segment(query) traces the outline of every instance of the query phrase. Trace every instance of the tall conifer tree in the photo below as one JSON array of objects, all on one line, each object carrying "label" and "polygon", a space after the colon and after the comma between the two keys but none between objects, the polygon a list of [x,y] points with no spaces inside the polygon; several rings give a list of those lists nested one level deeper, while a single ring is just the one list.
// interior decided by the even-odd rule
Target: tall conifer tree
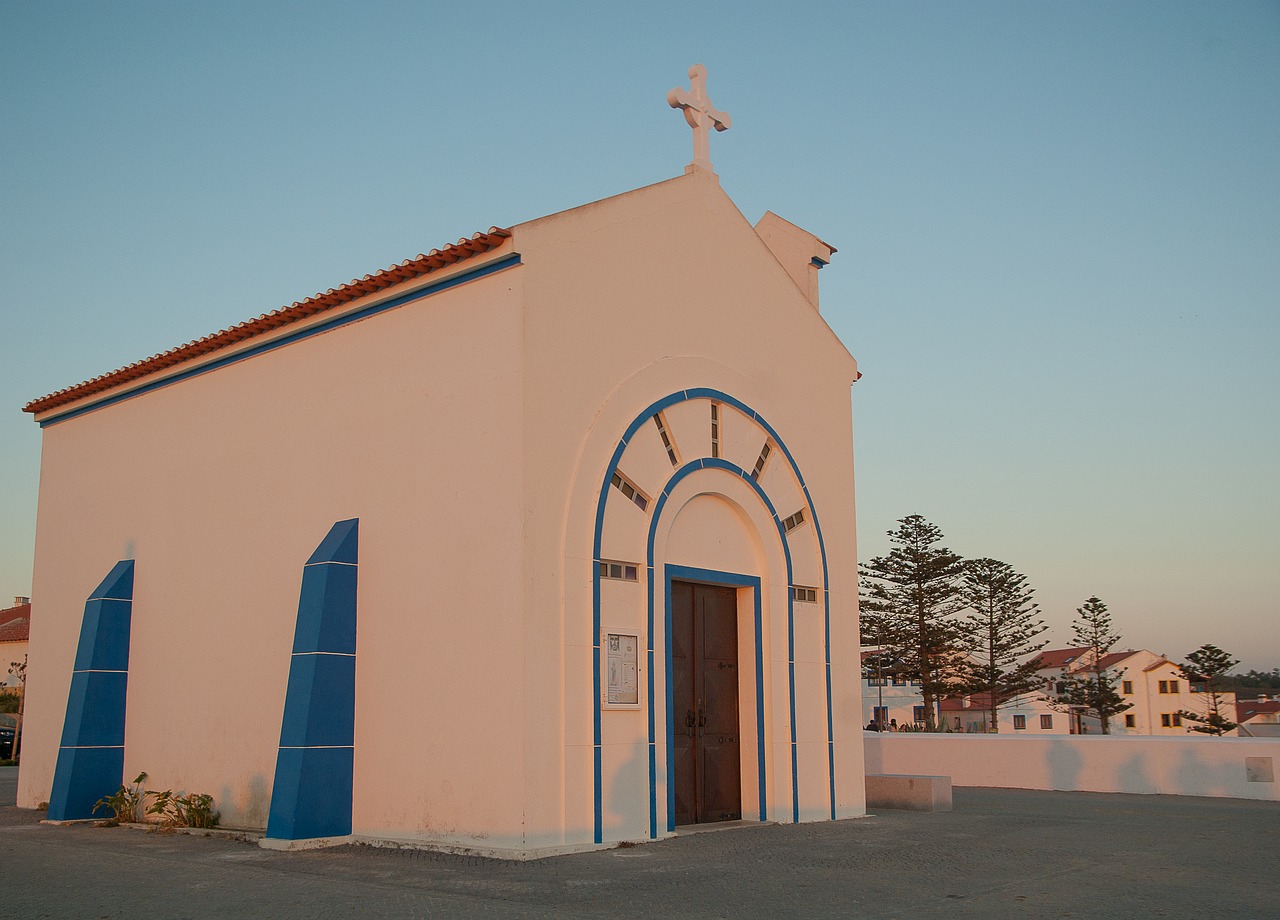
[{"label": "tall conifer tree", "polygon": [[955,615],[962,607],[958,586],[963,573],[963,559],[940,545],[942,531],[917,514],[900,519],[897,529],[887,532],[893,548],[888,556],[875,557],[860,567],[860,606],[863,613],[863,637],[883,647],[901,661],[905,673],[920,680],[924,705],[926,730],[937,730],[937,703],[955,689],[958,658]]},{"label": "tall conifer tree", "polygon": [[1077,616],[1073,623],[1073,633],[1076,645],[1088,649],[1088,663],[1078,672],[1065,678],[1065,690],[1059,697],[1060,701],[1098,716],[1103,734],[1109,734],[1110,718],[1132,707],[1116,690],[1116,677],[1103,665],[1103,659],[1120,640],[1119,634],[1114,633],[1107,607],[1097,596],[1091,596],[1077,611]]},{"label": "tall conifer tree", "polygon": [[1004,562],[987,558],[966,561],[960,595],[970,611],[959,624],[961,646],[972,656],[966,665],[964,693],[987,695],[988,731],[998,732],[998,711],[1007,703],[1041,686],[1042,681],[1036,673],[1037,660],[1027,658],[1047,644],[1047,640],[1035,641],[1048,627],[1038,616],[1038,606],[1033,600],[1034,589],[1027,584],[1026,578]]},{"label": "tall conifer tree", "polygon": [[1195,732],[1220,736],[1238,727],[1223,711],[1223,684],[1232,668],[1239,662],[1228,653],[1211,644],[1205,644],[1186,656],[1187,664],[1180,666],[1181,675],[1190,683],[1200,685],[1200,691],[1208,701],[1206,712],[1198,713],[1185,710],[1181,711],[1182,718],[1193,723],[1191,730]]}]

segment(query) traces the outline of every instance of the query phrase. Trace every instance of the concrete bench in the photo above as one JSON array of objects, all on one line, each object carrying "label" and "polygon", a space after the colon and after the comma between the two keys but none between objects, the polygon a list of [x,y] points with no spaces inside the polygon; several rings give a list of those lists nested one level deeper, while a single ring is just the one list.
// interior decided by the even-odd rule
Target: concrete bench
[{"label": "concrete bench", "polygon": [[868,774],[865,778],[867,808],[887,808],[926,811],[952,811],[952,785],[950,776],[887,774]]}]

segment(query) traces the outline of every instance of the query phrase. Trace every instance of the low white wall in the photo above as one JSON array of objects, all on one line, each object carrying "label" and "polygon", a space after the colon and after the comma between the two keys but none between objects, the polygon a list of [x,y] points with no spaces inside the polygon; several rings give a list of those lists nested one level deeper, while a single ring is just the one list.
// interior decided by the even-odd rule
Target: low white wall
[{"label": "low white wall", "polygon": [[919,774],[950,775],[953,786],[979,786],[1054,790],[1231,797],[1280,801],[1280,739],[1191,737],[1180,738],[1077,735],[1039,737],[965,734],[885,733],[865,732],[865,762],[867,774]]}]

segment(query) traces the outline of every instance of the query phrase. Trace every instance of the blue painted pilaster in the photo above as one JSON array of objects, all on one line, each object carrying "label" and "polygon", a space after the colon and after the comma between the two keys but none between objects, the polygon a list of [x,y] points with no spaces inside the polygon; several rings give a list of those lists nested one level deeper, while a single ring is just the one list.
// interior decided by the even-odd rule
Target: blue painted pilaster
[{"label": "blue painted pilaster", "polygon": [[117,791],[123,781],[125,715],[134,571],[133,560],[119,561],[86,602],[48,810],[49,820],[91,819],[96,801]]},{"label": "blue painted pilaster", "polygon": [[304,566],[302,583],[277,762],[266,833],[267,840],[294,841],[349,836],[352,830],[355,693],[356,606],[358,562],[358,518],[336,523]]}]

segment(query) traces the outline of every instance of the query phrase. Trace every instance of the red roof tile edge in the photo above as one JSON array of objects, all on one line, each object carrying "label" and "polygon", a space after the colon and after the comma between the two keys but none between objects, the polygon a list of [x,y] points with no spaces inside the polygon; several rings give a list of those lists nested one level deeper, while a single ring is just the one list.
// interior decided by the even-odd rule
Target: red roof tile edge
[{"label": "red roof tile edge", "polygon": [[22,408],[24,412],[37,414],[80,400],[304,319],[397,284],[423,276],[498,248],[512,234],[510,229],[493,227],[486,233],[476,233],[472,237],[379,271],[252,319],[30,402]]}]

